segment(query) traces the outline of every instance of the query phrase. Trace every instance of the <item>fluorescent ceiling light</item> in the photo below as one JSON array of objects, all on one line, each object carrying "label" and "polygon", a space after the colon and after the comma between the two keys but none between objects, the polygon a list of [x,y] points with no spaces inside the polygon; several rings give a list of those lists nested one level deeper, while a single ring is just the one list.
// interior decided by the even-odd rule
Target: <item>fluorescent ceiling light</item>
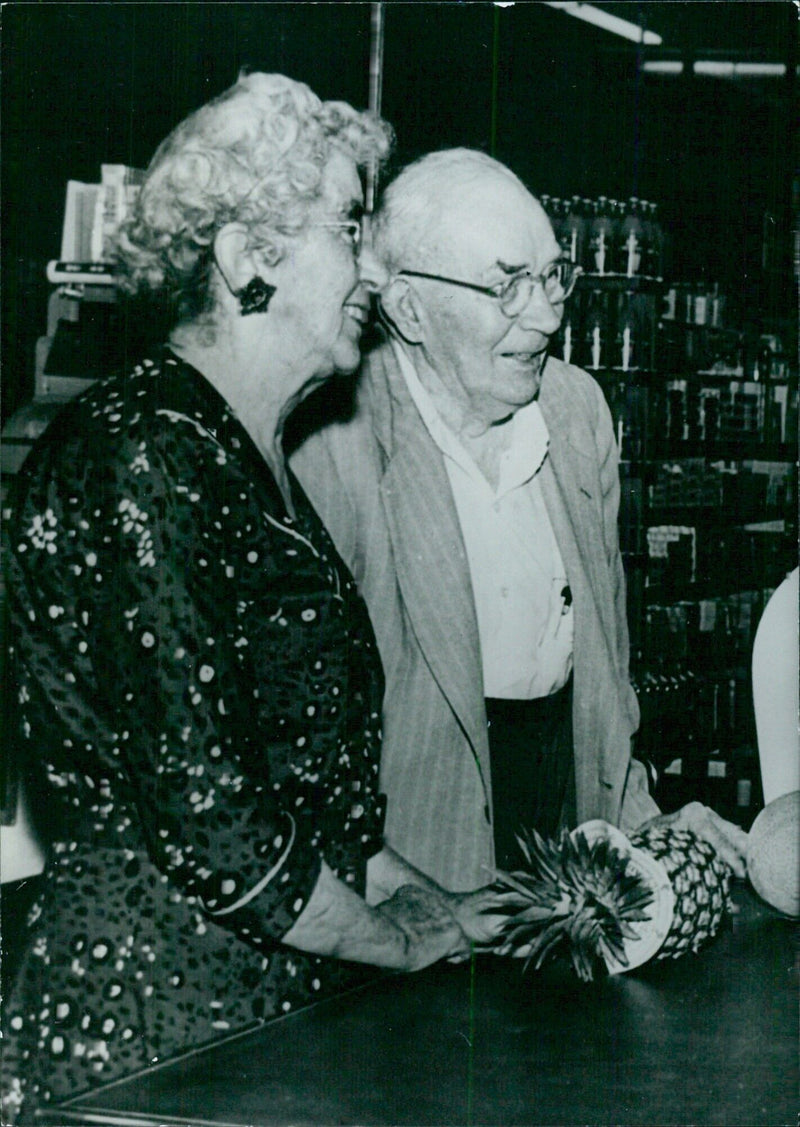
[{"label": "fluorescent ceiling light", "polygon": [[783,77],[786,73],[786,65],[781,63],[753,63],[716,60],[698,60],[693,63],[694,74],[719,77]]},{"label": "fluorescent ceiling light", "polygon": [[683,62],[679,60],[647,60],[642,63],[642,70],[648,73],[671,74],[680,75],[683,71]]},{"label": "fluorescent ceiling light", "polygon": [[578,2],[578,0],[544,0],[545,4],[608,31],[638,43],[655,46],[662,44],[662,38],[652,31],[646,30],[633,23],[615,16],[604,10],[587,3]]}]

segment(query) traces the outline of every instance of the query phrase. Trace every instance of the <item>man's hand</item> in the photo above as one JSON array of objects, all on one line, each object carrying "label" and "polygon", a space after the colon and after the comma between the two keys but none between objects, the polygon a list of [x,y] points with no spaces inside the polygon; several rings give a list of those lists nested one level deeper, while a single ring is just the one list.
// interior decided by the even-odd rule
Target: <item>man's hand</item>
[{"label": "man's hand", "polygon": [[496,892],[489,887],[485,887],[472,892],[447,894],[449,906],[466,937],[479,947],[492,946],[496,943],[508,918],[508,907],[515,903],[513,894]]},{"label": "man's hand", "polygon": [[656,816],[636,828],[640,830],[663,826],[679,830],[689,830],[710,844],[715,850],[720,858],[730,866],[736,876],[743,879],[746,875],[746,852],[748,837],[746,832],[734,824],[723,819],[710,808],[698,802],[692,802],[675,812]]}]

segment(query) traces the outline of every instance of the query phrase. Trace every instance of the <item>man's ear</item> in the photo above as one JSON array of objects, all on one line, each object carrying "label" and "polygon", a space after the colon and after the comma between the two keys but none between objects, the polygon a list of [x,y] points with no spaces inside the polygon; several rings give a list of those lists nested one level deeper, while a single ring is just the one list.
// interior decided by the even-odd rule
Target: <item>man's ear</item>
[{"label": "man's ear", "polygon": [[421,344],[424,339],[424,310],[418,295],[404,277],[394,277],[381,294],[380,300],[384,315],[391,325],[408,344]]},{"label": "man's ear", "polygon": [[270,281],[270,267],[265,267],[264,256],[252,248],[248,248],[248,235],[246,227],[242,223],[232,222],[221,227],[215,236],[213,246],[215,261],[228,289],[232,295],[238,295],[254,277],[259,276]]}]

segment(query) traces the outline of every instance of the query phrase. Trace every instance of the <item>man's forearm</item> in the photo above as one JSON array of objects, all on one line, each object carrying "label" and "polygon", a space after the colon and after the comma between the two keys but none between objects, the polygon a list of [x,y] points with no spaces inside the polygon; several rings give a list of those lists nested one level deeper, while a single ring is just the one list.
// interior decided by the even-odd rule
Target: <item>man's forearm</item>
[{"label": "man's forearm", "polygon": [[328,866],[323,862],[318,881],[303,911],[289,931],[283,937],[284,943],[309,953],[383,966],[401,966],[406,953],[407,939],[401,929],[392,921],[380,915],[352,890],[336,878]]},{"label": "man's forearm", "polygon": [[[461,929],[448,908],[441,890],[393,854],[382,868],[382,888],[391,889],[383,894],[377,887],[372,890],[376,900],[369,904],[337,878],[324,862],[316,886],[303,911],[291,929],[283,936],[283,942],[305,952],[392,969],[414,970],[462,951],[467,944]],[[415,873],[420,881],[407,879]]]},{"label": "man's forearm", "polygon": [[367,870],[367,878],[366,899],[368,904],[377,904],[391,896],[401,887],[411,885],[440,893],[445,892],[438,884],[421,871],[405,860],[390,847],[385,845],[381,851],[369,859]]}]

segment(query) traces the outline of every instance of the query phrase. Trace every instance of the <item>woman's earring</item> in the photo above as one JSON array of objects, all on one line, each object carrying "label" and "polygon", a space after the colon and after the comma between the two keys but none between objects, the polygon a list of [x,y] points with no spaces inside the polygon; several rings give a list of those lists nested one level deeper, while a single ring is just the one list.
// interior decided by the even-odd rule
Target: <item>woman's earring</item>
[{"label": "woman's earring", "polygon": [[268,284],[259,276],[255,276],[236,294],[240,303],[241,315],[245,316],[254,313],[266,312],[272,297],[276,291],[276,287]]}]

